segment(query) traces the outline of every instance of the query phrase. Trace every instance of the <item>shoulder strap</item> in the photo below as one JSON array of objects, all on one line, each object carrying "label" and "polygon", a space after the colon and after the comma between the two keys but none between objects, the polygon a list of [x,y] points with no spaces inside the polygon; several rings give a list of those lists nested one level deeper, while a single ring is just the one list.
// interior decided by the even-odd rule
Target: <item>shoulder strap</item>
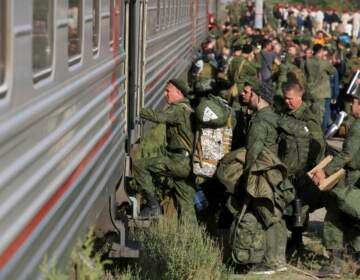
[{"label": "shoulder strap", "polygon": [[189,112],[194,112],[194,110],[190,107],[191,106],[185,103],[177,103],[180,105],[184,108]]}]

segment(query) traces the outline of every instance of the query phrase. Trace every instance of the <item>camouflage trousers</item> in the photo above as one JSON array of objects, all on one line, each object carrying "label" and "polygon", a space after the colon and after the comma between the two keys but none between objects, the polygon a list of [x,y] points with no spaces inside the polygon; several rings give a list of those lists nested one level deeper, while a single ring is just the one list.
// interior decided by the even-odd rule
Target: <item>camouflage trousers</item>
[{"label": "camouflage trousers", "polygon": [[287,264],[286,263],[286,255],[287,233],[287,229],[285,221],[283,218],[283,213],[278,208],[274,207],[274,212],[270,214],[270,212],[266,206],[261,202],[259,203],[254,203],[253,208],[254,210],[260,217],[264,226],[265,230],[266,245],[265,250],[264,263],[271,267],[275,267]]},{"label": "camouflage trousers", "polygon": [[166,186],[174,197],[177,209],[181,216],[195,216],[195,212],[193,202],[195,191],[194,185],[190,177],[191,171],[191,158],[180,153],[175,153],[167,152],[163,155],[149,158],[139,159],[133,162],[133,172],[135,184],[135,191],[141,192],[142,191],[146,191],[153,194],[157,193],[157,188],[154,182],[158,181],[163,176],[165,183]]},{"label": "camouflage trousers", "polygon": [[[326,249],[331,250],[340,250],[346,247],[350,247],[351,251],[360,252],[360,229],[359,222],[345,213],[339,210],[338,205],[337,198],[330,193],[325,196],[325,204],[327,211],[324,221],[323,238]],[[360,177],[360,171],[352,171],[348,172],[345,180],[341,180],[335,188],[357,185]]]},{"label": "camouflage trousers", "polygon": [[327,207],[327,212],[324,221],[324,225],[323,234],[324,244],[327,250],[342,250],[344,246],[349,247],[356,252],[360,252],[360,228],[357,224],[357,222],[347,215],[339,210],[336,205],[336,198],[330,196],[326,199],[330,207]]},{"label": "camouflage trousers", "polygon": [[[240,222],[236,216],[230,231],[231,248],[233,261],[239,264],[245,264],[264,263],[271,267],[277,267],[285,265],[286,261],[285,250],[286,252],[287,232],[285,221],[283,220],[281,211],[276,208],[274,213],[267,210],[262,203],[258,204],[255,202],[250,207],[250,212],[246,213]],[[266,221],[264,224],[264,216],[266,216]]]}]

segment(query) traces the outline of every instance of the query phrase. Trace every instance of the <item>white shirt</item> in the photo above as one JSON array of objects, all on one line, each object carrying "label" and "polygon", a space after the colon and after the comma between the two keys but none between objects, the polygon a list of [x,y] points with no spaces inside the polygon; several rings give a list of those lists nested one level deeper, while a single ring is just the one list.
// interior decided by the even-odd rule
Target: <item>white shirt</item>
[{"label": "white shirt", "polygon": [[341,20],[342,24],[346,25],[352,18],[353,17],[348,14],[349,13],[344,13],[343,15],[342,13]]},{"label": "white shirt", "polygon": [[315,16],[315,20],[319,22],[323,22],[324,18],[324,13],[320,10],[316,12]]}]

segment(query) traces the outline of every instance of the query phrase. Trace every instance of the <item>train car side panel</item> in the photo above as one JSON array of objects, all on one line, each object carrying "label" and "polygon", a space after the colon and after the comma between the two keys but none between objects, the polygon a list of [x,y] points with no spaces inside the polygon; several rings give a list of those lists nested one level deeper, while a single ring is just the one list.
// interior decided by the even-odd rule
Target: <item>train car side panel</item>
[{"label": "train car side panel", "polygon": [[[53,75],[46,81],[34,82],[31,60],[32,53],[30,48],[19,51],[22,45],[31,44],[32,34],[24,26],[31,26],[31,8],[24,10],[15,8],[23,1],[14,1],[13,17],[28,21],[15,26],[10,38],[14,45],[13,58],[14,62],[13,75],[16,79],[10,88],[11,106],[1,111],[1,129],[0,174],[0,229],[2,236],[0,243],[0,279],[6,279],[10,276],[20,280],[37,276],[38,266],[45,254],[57,264],[74,242],[79,233],[95,220],[120,178],[124,168],[126,124],[125,55],[119,36],[114,36],[111,46],[110,34],[120,30],[120,13],[110,13],[110,8],[103,0],[100,11],[100,37],[98,55],[94,56],[92,36],[92,5],[90,1],[80,2],[82,6],[74,10],[81,19],[81,29],[78,25],[78,35],[82,36],[80,61],[75,57],[76,64],[63,58],[68,56],[68,45],[65,50],[54,49]],[[68,27],[64,18],[69,8],[64,1],[56,1],[56,15],[54,19],[54,42],[66,42],[69,36]],[[111,19],[116,31],[109,29]],[[20,16],[20,11],[29,15]]]}]

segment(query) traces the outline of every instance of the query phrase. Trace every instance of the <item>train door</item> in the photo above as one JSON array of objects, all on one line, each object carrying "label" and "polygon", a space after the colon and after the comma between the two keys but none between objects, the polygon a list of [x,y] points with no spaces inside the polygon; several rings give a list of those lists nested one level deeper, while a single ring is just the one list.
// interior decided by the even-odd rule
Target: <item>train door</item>
[{"label": "train door", "polygon": [[128,140],[128,151],[130,150],[130,146],[136,142],[140,138],[141,132],[141,124],[139,120],[139,113],[144,104],[144,74],[146,42],[146,31],[147,9],[147,1],[127,1],[127,39],[128,75]]}]

